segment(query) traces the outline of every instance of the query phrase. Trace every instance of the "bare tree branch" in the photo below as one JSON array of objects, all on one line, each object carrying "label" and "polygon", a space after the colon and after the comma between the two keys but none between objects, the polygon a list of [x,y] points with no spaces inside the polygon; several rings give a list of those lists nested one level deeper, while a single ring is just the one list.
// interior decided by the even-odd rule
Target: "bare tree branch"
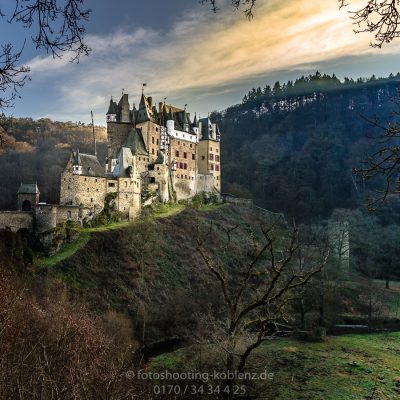
[{"label": "bare tree branch", "polygon": [[8,21],[22,23],[24,27],[37,31],[31,37],[37,49],[42,49],[56,57],[61,57],[62,53],[69,52],[73,54],[71,61],[78,61],[81,55],[89,55],[90,49],[84,41],[85,29],[82,23],[88,20],[91,10],[86,10],[82,8],[85,0],[15,0],[15,9]]},{"label": "bare tree branch", "polygon": [[[358,33],[366,32],[373,33],[375,37],[375,42],[370,44],[371,46],[380,48],[384,43],[388,43],[400,36],[400,14],[399,12],[400,0],[367,0],[365,6],[358,10],[349,12],[356,28],[353,32]],[[338,0],[340,9],[352,4],[348,2],[345,0]]]},{"label": "bare tree branch", "polygon": [[[10,16],[0,10],[0,18],[7,18],[8,23],[20,23],[25,28],[31,31],[31,38],[37,49],[42,49],[53,56],[59,58],[65,53],[69,53],[72,61],[78,62],[81,56],[89,54],[90,49],[85,42],[85,33],[84,22],[88,20],[91,10],[83,8],[84,0],[15,0],[15,6]],[[10,42],[1,44],[0,65],[0,110],[13,106],[13,101],[18,94],[19,89],[21,89],[28,79],[29,67],[20,65],[21,56],[26,42],[19,50],[15,50]]]},{"label": "bare tree branch", "polygon": [[[235,10],[243,9],[243,13],[248,19],[252,19],[254,15],[253,14],[253,10],[255,6],[257,0],[231,0],[232,5]],[[217,4],[219,0],[200,0],[198,1],[202,4],[206,4],[206,3],[210,4],[213,12],[216,13],[219,9]]]},{"label": "bare tree branch", "polygon": [[0,60],[0,92],[6,93],[9,92],[9,95],[5,97],[0,97],[0,109],[4,109],[11,106],[19,90],[25,83],[28,79],[29,67],[19,65],[20,60],[23,48],[15,52],[11,43],[1,45]]}]

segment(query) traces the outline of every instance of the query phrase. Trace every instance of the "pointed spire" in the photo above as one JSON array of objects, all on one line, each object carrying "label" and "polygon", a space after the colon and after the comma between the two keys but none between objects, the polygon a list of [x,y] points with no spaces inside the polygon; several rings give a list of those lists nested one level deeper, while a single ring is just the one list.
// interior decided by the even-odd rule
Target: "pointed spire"
[{"label": "pointed spire", "polygon": [[195,127],[197,127],[198,122],[197,121],[197,116],[195,112],[194,121],[193,119],[193,124],[191,124]]}]

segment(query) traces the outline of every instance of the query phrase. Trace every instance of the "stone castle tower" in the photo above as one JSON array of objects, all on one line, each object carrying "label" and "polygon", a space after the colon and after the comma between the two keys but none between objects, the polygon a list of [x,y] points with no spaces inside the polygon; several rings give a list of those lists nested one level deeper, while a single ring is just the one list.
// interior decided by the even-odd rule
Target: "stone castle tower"
[{"label": "stone castle tower", "polygon": [[142,94],[138,109],[134,106],[130,108],[128,94],[123,94],[118,104],[111,99],[106,115],[108,143],[107,157],[104,168],[95,155],[83,154],[78,150],[72,151],[70,159],[61,178],[60,205],[79,207],[81,218],[91,218],[102,210],[107,196],[112,193],[118,210],[126,217],[135,218],[140,211],[142,205],[157,197],[164,202],[173,200],[188,199],[200,192],[211,192],[219,194],[221,189],[220,146],[220,133],[218,127],[207,118],[191,120],[190,115],[186,110],[162,103],[155,105],[152,98]]}]

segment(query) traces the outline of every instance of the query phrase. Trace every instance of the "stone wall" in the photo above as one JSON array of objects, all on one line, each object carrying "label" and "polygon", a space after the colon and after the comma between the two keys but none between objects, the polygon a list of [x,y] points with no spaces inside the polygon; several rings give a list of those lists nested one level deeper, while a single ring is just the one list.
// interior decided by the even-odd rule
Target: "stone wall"
[{"label": "stone wall", "polygon": [[132,219],[139,215],[141,207],[141,183],[139,178],[118,178],[118,186],[117,205],[117,209],[126,217]]},{"label": "stone wall", "polygon": [[0,229],[11,229],[14,233],[21,229],[26,229],[31,230],[33,225],[33,212],[11,211],[0,211]]},{"label": "stone wall", "polygon": [[37,206],[35,212],[35,229],[36,233],[42,233],[51,230],[57,226],[57,211],[58,205],[43,204]]},{"label": "stone wall", "polygon": [[196,187],[196,191],[197,193],[204,192],[213,192],[214,190],[214,176],[211,174],[198,174],[197,176]]},{"label": "stone wall", "polygon": [[93,208],[97,214],[104,208],[104,201],[107,190],[107,182],[106,178],[95,177],[79,175],[75,175],[68,171],[62,173],[61,179],[60,198],[60,205],[68,205],[81,206],[85,208]]},{"label": "stone wall", "polygon": [[80,222],[82,219],[83,210],[82,210],[77,206],[73,206],[67,205],[69,206],[57,206],[57,215],[56,220],[57,224],[62,223],[68,221]]}]

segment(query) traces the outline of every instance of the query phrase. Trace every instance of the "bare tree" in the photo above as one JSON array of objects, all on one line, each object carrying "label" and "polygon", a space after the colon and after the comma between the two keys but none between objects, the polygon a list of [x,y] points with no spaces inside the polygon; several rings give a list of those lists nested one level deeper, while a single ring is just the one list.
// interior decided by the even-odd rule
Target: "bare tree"
[{"label": "bare tree", "polygon": [[[253,10],[255,6],[257,0],[231,0],[232,5],[235,10],[243,9],[243,11],[246,17],[250,19],[253,18]],[[211,5],[213,12],[217,12],[219,8],[218,7],[218,1],[216,0],[200,0],[200,3],[203,4],[207,3]]]},{"label": "bare tree", "polygon": [[[359,9],[354,11],[349,11],[350,17],[353,21],[355,26],[354,33],[368,32],[374,34],[375,41],[371,43],[371,47],[382,47],[383,43],[388,43],[400,36],[400,0],[365,0],[365,5]],[[257,0],[231,0],[232,5],[235,10],[242,10],[247,18],[252,19],[254,10]],[[218,4],[218,0],[199,0],[201,4],[210,4],[214,13],[219,10]],[[341,9],[352,4],[352,0],[337,0]]]},{"label": "bare tree", "polygon": [[[41,49],[55,57],[60,57],[65,53],[69,53],[72,61],[79,61],[80,56],[89,54],[90,49],[84,40],[85,36],[84,22],[88,20],[91,10],[84,9],[84,0],[14,0],[15,6],[8,16],[0,9],[0,18],[9,23],[20,24],[30,32],[30,37],[37,49]],[[29,67],[20,65],[21,55],[25,44],[17,51],[10,42],[1,44],[0,61],[0,110],[11,106],[18,91],[25,83],[28,78]]]},{"label": "bare tree", "polygon": [[[400,36],[400,8],[399,10],[400,0],[366,0],[366,5],[356,11],[350,11],[351,18],[357,27],[354,31],[355,33],[368,32],[374,34],[375,42],[371,43],[371,47],[382,47],[383,43],[388,43]],[[338,0],[340,8],[351,5],[351,1],[349,2],[345,0]]]},{"label": "bare tree", "polygon": [[[308,283],[310,279],[321,271],[328,257],[328,251],[322,260],[307,259],[308,265],[301,264],[300,270],[296,259],[302,258],[297,227],[293,228],[287,236],[279,236],[273,227],[262,230],[263,244],[254,243],[253,248],[246,251],[252,255],[243,263],[235,259],[231,250],[232,236],[238,227],[226,228],[222,227],[216,228],[211,225],[207,237],[213,237],[212,229],[223,229],[226,235],[226,243],[221,252],[221,258],[207,248],[207,243],[199,232],[197,242],[197,249],[209,271],[214,275],[220,286],[226,310],[226,322],[222,327],[225,338],[221,342],[226,353],[226,372],[237,370],[239,373],[244,371],[248,358],[261,344],[277,335],[292,333],[293,331],[288,322],[287,307],[290,302],[298,297],[298,289]],[[228,273],[234,264],[235,273]],[[233,382],[228,380],[227,384],[232,386]]]},{"label": "bare tree", "polygon": [[370,153],[363,162],[361,167],[353,169],[353,173],[360,176],[366,181],[375,178],[379,178],[383,179],[383,186],[368,198],[368,207],[370,211],[375,211],[386,199],[389,194],[399,190],[398,183],[399,185],[398,177],[400,169],[400,126],[398,120],[400,116],[400,97],[391,98],[396,110],[391,113],[392,122],[384,123],[375,117],[369,120],[370,123],[377,133],[371,140],[378,149]]}]

